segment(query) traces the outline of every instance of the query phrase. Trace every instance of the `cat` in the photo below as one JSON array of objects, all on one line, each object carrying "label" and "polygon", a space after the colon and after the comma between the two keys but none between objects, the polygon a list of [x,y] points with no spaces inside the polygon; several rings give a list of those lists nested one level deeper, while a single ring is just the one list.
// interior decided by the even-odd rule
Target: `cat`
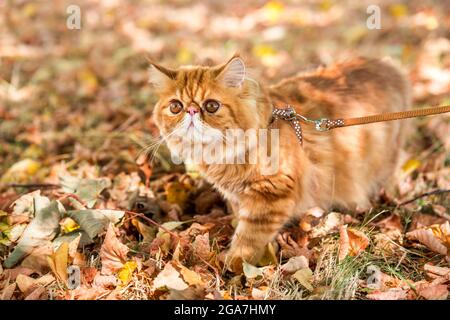
[{"label": "cat", "polygon": [[[359,57],[286,78],[271,86],[263,86],[248,77],[243,59],[239,55],[235,55],[225,63],[214,66],[183,66],[177,69],[169,69],[151,61],[150,80],[159,98],[154,108],[153,118],[169,148],[177,154],[181,145],[197,141],[204,145],[224,144],[224,131],[234,128],[247,129],[277,130],[279,137],[278,143],[279,161],[278,171],[269,175],[261,173],[262,162],[237,164],[227,163],[198,163],[199,172],[217,188],[230,203],[237,216],[238,223],[225,259],[227,268],[234,271],[242,269],[242,261],[254,264],[261,258],[266,246],[289,220],[316,206],[327,208],[334,206],[353,209],[370,207],[370,199],[378,192],[380,187],[388,187],[398,164],[400,151],[405,139],[405,125],[403,121],[395,121],[335,129],[327,132],[318,132],[310,125],[302,125],[303,144],[300,143],[289,121],[273,120],[272,111],[274,107],[283,108],[288,105],[293,106],[297,113],[312,119],[327,118],[331,119],[348,118],[388,112],[402,111],[411,105],[409,82],[400,70],[391,63],[383,60]],[[202,140],[203,135],[212,139]]]}]

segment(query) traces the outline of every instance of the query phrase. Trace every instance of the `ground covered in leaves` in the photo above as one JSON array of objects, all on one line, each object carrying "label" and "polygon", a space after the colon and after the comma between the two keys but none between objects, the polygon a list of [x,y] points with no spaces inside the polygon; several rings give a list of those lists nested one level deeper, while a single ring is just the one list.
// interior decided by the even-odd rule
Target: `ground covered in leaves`
[{"label": "ground covered in leaves", "polygon": [[78,1],[82,15],[81,30],[69,30],[66,26],[66,9],[71,1],[5,1],[0,4],[0,256],[0,299],[447,299],[450,282],[450,198],[450,140],[449,117],[444,115],[414,121],[415,129],[408,141],[397,193],[392,195],[382,191],[368,212],[325,211],[314,207],[301,218],[287,226],[269,246],[258,266],[244,264],[242,274],[233,274],[223,269],[223,253],[229,244],[235,222],[222,198],[193,171],[171,164],[164,146],[156,150],[152,164],[146,158],[148,146],[157,141],[158,133],[150,117],[155,98],[147,82],[147,56],[170,65],[223,61],[238,50],[250,65],[253,78],[268,83],[307,69],[353,55],[390,56],[405,67],[413,84],[415,107],[450,103],[450,6],[444,1],[380,1],[382,29],[369,31],[366,26],[367,7],[375,1],[214,1],[192,3],[188,1]]}]

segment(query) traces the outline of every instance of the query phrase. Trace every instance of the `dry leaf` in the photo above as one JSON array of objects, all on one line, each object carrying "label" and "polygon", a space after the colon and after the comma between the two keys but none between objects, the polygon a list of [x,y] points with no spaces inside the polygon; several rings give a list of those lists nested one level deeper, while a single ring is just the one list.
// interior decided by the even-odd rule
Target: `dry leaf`
[{"label": "dry leaf", "polygon": [[431,284],[425,283],[417,286],[416,287],[416,291],[418,295],[428,300],[446,300],[448,296],[448,292],[447,285],[443,284]]},{"label": "dry leaf", "polygon": [[122,268],[127,259],[127,255],[129,248],[125,245],[120,242],[116,235],[115,227],[110,223],[102,246],[100,252],[100,254],[102,265],[101,273],[105,275],[110,275],[114,273]]},{"label": "dry leaf", "polygon": [[190,285],[204,285],[204,283],[201,277],[198,273],[187,268],[180,264],[177,265],[180,267],[180,272],[183,277],[184,280]]},{"label": "dry leaf", "polygon": [[19,274],[16,279],[16,282],[18,287],[23,293],[27,292],[33,287],[37,285],[37,280],[28,276],[21,274]]},{"label": "dry leaf", "polygon": [[24,298],[24,300],[42,300],[44,294],[46,294],[46,289],[42,286],[37,286],[31,293]]},{"label": "dry leaf", "polygon": [[119,280],[113,275],[104,275],[96,274],[93,280],[93,286],[104,288],[115,287],[119,284]]},{"label": "dry leaf", "polygon": [[122,285],[127,285],[130,280],[133,273],[137,268],[137,264],[136,262],[132,260],[125,263],[120,271],[119,270],[118,277],[122,283]]},{"label": "dry leaf", "polygon": [[303,256],[296,256],[298,257],[293,257],[288,260],[288,262],[282,265],[281,268],[282,271],[288,273],[293,273],[300,269],[304,269],[309,267],[309,263],[307,258]]},{"label": "dry leaf", "polygon": [[313,273],[310,268],[305,268],[303,269],[298,270],[291,276],[295,279],[300,282],[300,284],[310,291],[313,291],[314,289],[312,285],[311,284]]},{"label": "dry leaf", "polygon": [[345,225],[340,227],[339,257],[337,258],[341,261],[348,255],[352,256],[356,256],[365,250],[369,243],[369,238],[362,232],[358,230],[347,228],[347,225]]},{"label": "dry leaf", "polygon": [[167,287],[168,289],[181,290],[188,288],[188,285],[181,279],[180,274],[170,263],[167,263],[162,271],[158,275],[154,280],[153,287],[156,289]]},{"label": "dry leaf", "polygon": [[52,256],[47,257],[48,264],[53,272],[62,283],[67,284],[67,275],[68,257],[69,245],[67,242],[63,242]]},{"label": "dry leaf", "polygon": [[323,218],[323,220],[315,227],[311,230],[310,234],[312,238],[321,237],[322,237],[330,233],[337,231],[339,227],[340,226],[344,223],[344,219],[343,215],[337,212],[331,212]]},{"label": "dry leaf", "polygon": [[0,293],[0,300],[10,300],[12,297],[16,288],[16,283],[12,283],[10,284],[4,288],[3,289]]},{"label": "dry leaf", "polygon": [[249,279],[254,279],[263,275],[263,273],[261,269],[254,266],[244,261],[243,262],[242,264],[243,268],[243,272],[246,278]]},{"label": "dry leaf", "polygon": [[207,261],[210,259],[212,254],[209,242],[209,234],[207,231],[205,234],[196,236],[192,246],[194,250],[195,257],[199,257]]},{"label": "dry leaf", "polygon": [[442,243],[435,235],[430,229],[418,229],[420,230],[415,230],[407,233],[406,235],[409,239],[418,241],[426,246],[431,250],[438,253],[443,255],[447,255],[447,247],[442,244]]},{"label": "dry leaf", "polygon": [[381,291],[377,290],[371,293],[366,296],[368,299],[375,300],[407,300],[408,298],[408,292],[409,291],[398,288],[393,288],[386,291]]}]

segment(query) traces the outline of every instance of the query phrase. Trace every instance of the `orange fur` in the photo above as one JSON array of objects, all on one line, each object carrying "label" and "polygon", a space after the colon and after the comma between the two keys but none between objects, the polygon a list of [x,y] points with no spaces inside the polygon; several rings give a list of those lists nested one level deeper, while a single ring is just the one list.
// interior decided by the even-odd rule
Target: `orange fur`
[{"label": "orange fur", "polygon": [[[277,120],[269,126],[273,105],[284,107],[287,103],[295,106],[297,112],[309,118],[348,118],[380,113],[404,110],[410,105],[409,84],[399,71],[388,63],[377,60],[359,58],[286,79],[273,86],[259,88],[250,81],[244,81],[241,87],[229,87],[218,81],[228,64],[215,67],[182,67],[173,73],[163,72],[170,75],[158,89],[160,99],[154,110],[154,118],[163,135],[167,136],[179,122],[184,112],[178,116],[170,115],[167,105],[171,99],[179,99],[185,106],[194,105],[200,109],[204,99],[216,99],[223,104],[216,114],[201,113],[202,120],[208,125],[222,131],[228,128],[267,128],[280,130],[280,164],[278,173],[268,176],[260,175],[259,164],[200,164],[200,169],[206,179],[211,182],[238,211],[238,225],[227,258],[232,265],[238,265],[242,259],[253,264],[259,259],[266,244],[273,239],[288,220],[314,206],[324,207],[339,206],[350,208],[362,207],[367,209],[371,196],[392,177],[404,137],[404,122],[398,121],[343,128],[324,133],[315,131],[311,126],[303,126],[304,144],[300,145],[290,124],[284,121]],[[170,138],[168,142],[169,147],[174,148],[180,140]]]}]

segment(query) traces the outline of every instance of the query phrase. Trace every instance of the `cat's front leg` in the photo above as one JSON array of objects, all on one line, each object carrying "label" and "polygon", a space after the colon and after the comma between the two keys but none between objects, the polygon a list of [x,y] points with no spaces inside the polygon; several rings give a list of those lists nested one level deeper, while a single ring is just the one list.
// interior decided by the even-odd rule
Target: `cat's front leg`
[{"label": "cat's front leg", "polygon": [[236,272],[242,270],[242,260],[252,264],[256,264],[262,256],[266,245],[273,240],[285,223],[289,221],[295,203],[289,199],[282,199],[270,201],[269,199],[258,199],[258,201],[243,201],[239,209],[238,224],[232,239],[231,245],[225,260],[226,268]]}]

